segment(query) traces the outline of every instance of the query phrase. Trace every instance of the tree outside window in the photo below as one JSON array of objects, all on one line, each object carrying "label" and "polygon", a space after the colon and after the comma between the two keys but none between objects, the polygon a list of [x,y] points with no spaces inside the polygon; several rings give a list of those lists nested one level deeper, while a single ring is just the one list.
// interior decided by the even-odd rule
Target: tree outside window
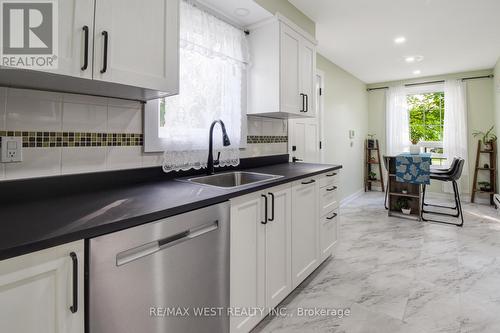
[{"label": "tree outside window", "polygon": [[[443,147],[444,111],[444,92],[434,92],[432,93],[413,94],[407,96],[407,100],[409,112],[409,123],[411,139],[417,139],[422,147],[424,147],[424,151],[436,154],[443,154]],[[440,164],[440,160],[433,160],[433,164]]]}]

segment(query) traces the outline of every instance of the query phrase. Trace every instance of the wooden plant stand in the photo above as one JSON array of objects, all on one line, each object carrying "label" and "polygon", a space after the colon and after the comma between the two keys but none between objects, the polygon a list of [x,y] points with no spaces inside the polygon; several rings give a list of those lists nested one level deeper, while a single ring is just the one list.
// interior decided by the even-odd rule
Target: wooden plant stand
[{"label": "wooden plant stand", "polygon": [[[488,194],[490,197],[490,204],[494,205],[493,197],[497,190],[496,174],[497,164],[497,146],[496,141],[490,143],[491,147],[491,150],[484,149],[481,144],[481,139],[478,142],[474,175],[473,182],[473,187],[471,197],[471,202],[475,202],[476,193]],[[478,188],[478,172],[484,172],[489,174],[490,191],[484,191]],[[488,164],[488,168],[485,168],[484,165],[480,166],[481,154],[487,154],[489,163]]]},{"label": "wooden plant stand", "polygon": [[[368,138],[365,141],[365,182],[364,180],[365,188],[365,192],[372,191],[372,184],[380,184],[382,192],[385,192],[385,185],[383,179],[382,166],[382,162],[380,157],[380,153],[379,144],[378,140],[373,140],[374,144],[373,148],[368,146]],[[377,168],[378,167],[380,179],[376,179],[374,180],[369,178],[370,171],[372,173],[373,168]]]}]

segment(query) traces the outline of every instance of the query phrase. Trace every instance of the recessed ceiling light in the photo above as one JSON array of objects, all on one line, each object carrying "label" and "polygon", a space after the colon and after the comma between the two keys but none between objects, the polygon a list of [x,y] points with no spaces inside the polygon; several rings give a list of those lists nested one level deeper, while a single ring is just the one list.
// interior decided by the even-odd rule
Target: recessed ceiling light
[{"label": "recessed ceiling light", "polygon": [[421,70],[414,70],[413,73],[415,75],[420,75],[421,74]]},{"label": "recessed ceiling light", "polygon": [[423,56],[419,55],[414,55],[410,56],[407,56],[403,59],[408,63],[421,62],[424,58]]},{"label": "recessed ceiling light", "polygon": [[401,44],[405,43],[406,39],[405,37],[401,36],[396,38],[395,37],[394,42],[397,44]]},{"label": "recessed ceiling light", "polygon": [[250,14],[250,10],[249,10],[246,8],[236,8],[234,11],[234,13],[238,16],[242,17],[247,16]]}]

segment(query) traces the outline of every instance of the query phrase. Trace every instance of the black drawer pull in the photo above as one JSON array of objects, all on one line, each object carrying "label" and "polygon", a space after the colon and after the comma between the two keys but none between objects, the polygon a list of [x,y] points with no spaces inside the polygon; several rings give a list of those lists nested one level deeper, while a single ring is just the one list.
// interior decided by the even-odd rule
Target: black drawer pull
[{"label": "black drawer pull", "polygon": [[77,256],[75,252],[70,252],[70,256],[72,260],[73,270],[73,287],[72,293],[73,291],[72,297],[73,301],[73,305],[70,306],[70,311],[75,314],[78,310],[78,260]]},{"label": "black drawer pull", "polygon": [[332,186],[334,187],[328,188],[325,190],[329,192],[332,191],[333,191],[337,189],[337,186]]},{"label": "black drawer pull", "polygon": [[305,94],[305,104],[306,108],[305,106],[305,111],[303,112],[308,112],[308,96],[309,95]]},{"label": "black drawer pull", "polygon": [[305,107],[305,94],[301,93],[300,94],[301,98],[302,96],[302,109],[298,111],[301,112],[306,112]]},{"label": "black drawer pull", "polygon": [[337,175],[337,173],[333,173],[329,174],[326,174],[326,177],[332,177]]},{"label": "black drawer pull", "polygon": [[306,185],[311,184],[316,182],[314,181],[316,180],[312,179],[311,180],[306,182],[302,182],[301,184]]},{"label": "black drawer pull", "polygon": [[264,202],[265,216],[264,221],[261,221],[262,224],[267,224],[268,218],[268,199],[266,195],[262,194],[261,197],[264,197]]},{"label": "black drawer pull", "polygon": [[335,218],[336,216],[337,218],[337,213],[333,213],[333,215],[329,217],[325,217],[329,220],[331,220]]},{"label": "black drawer pull", "polygon": [[100,71],[101,74],[105,73],[107,71],[108,53],[108,33],[107,31],[103,31],[102,34],[103,37],[104,35],[104,39],[103,58],[103,66],[101,70]]},{"label": "black drawer pull", "polygon": [[270,195],[272,200],[271,199],[272,207],[271,212],[272,216],[271,214],[272,217],[267,220],[271,222],[274,221],[275,215],[275,197],[273,193],[269,192],[268,194]]},{"label": "black drawer pull", "polygon": [[88,68],[89,44],[89,27],[85,25],[82,29],[83,29],[84,33],[84,63],[82,67],[81,68],[82,71],[84,71]]}]

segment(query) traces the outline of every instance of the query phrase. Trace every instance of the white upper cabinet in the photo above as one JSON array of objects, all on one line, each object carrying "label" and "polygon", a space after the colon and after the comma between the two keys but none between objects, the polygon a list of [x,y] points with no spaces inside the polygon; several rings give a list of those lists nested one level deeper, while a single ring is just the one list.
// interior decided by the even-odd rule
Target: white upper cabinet
[{"label": "white upper cabinet", "polygon": [[315,110],[314,77],[316,69],[316,51],[314,38],[285,18],[278,14],[276,18],[256,25],[249,28],[250,33],[249,37],[251,66],[249,66],[248,83],[248,104],[247,113],[278,118],[290,118],[315,117]]},{"label": "white upper cabinet", "polygon": [[0,332],[31,333],[52,333],[56,332],[73,333],[84,333],[84,240],[52,248],[5,260],[0,261]]},{"label": "white upper cabinet", "polygon": [[280,37],[281,47],[280,51],[281,55],[281,76],[280,80],[281,94],[281,111],[286,113],[297,114],[303,109],[303,100],[301,93],[301,61],[300,57],[301,53],[301,36],[285,24],[281,24],[281,32]]},{"label": "white upper cabinet", "polygon": [[177,94],[179,89],[179,0],[148,0],[147,2],[139,0],[59,0],[58,5],[58,42],[57,53],[58,65],[56,69],[25,70],[12,67],[8,68],[0,66],[0,86],[6,86],[103,96],[145,101],[171,95]]},{"label": "white upper cabinet", "polygon": [[[315,45],[306,39],[302,38],[299,50],[300,76],[300,91],[302,95],[301,106],[304,113],[305,114],[310,117],[315,117],[316,114],[315,101],[314,81],[316,68],[316,56]],[[304,104],[302,106],[302,99]]]},{"label": "white upper cabinet", "polygon": [[147,88],[167,92],[178,90],[178,80],[171,80],[178,77],[178,0],[148,0],[147,4],[142,0],[96,0],[94,41],[95,39],[94,66],[94,79],[104,81]]},{"label": "white upper cabinet", "polygon": [[92,79],[92,65],[94,14],[94,0],[65,0],[58,2],[58,68],[48,72],[64,75]]}]

